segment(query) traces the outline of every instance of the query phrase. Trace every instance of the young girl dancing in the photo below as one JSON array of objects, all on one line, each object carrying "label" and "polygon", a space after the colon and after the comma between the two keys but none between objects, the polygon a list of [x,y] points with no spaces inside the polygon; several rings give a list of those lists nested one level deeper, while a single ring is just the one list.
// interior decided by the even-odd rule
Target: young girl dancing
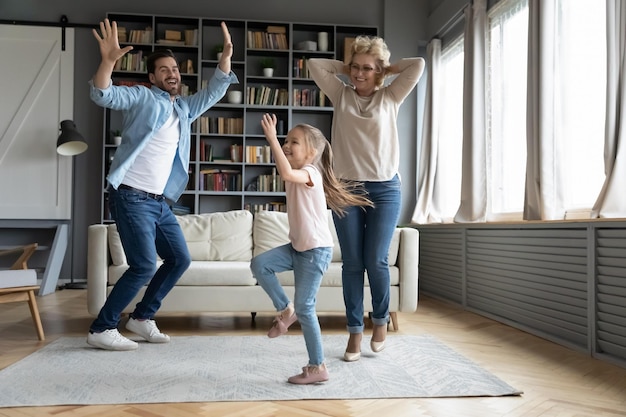
[{"label": "young girl dancing", "polygon": [[[263,130],[275,160],[278,173],[285,182],[290,243],[267,251],[253,258],[251,262],[251,268],[253,275],[271,299],[279,314],[268,334],[271,338],[285,334],[296,319],[300,322],[309,358],[308,365],[302,368],[302,373],[288,378],[288,382],[295,384],[309,384],[327,381],[330,376],[325,365],[320,328],[316,311],[316,297],[322,278],[328,267],[332,257],[333,240],[329,228],[327,211],[329,206],[337,215],[343,215],[345,206],[372,206],[371,202],[363,194],[353,193],[358,184],[340,183],[332,171],[332,151],[329,143],[320,130],[306,124],[300,124],[289,130],[282,149],[276,135],[276,115],[264,114],[261,122]],[[295,292],[294,303],[289,299],[279,282],[275,273],[294,270]]]}]

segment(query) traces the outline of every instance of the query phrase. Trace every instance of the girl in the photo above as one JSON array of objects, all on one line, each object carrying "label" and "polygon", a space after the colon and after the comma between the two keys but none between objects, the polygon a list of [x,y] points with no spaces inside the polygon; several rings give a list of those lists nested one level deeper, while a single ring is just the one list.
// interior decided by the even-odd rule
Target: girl
[{"label": "girl", "polygon": [[[371,202],[362,194],[354,193],[355,184],[338,183],[332,169],[332,152],[329,143],[319,129],[306,124],[300,124],[289,130],[282,149],[276,135],[277,119],[275,115],[264,114],[261,122],[263,130],[275,160],[278,173],[285,182],[290,243],[270,250],[255,257],[251,262],[252,273],[269,296],[278,312],[268,336],[276,337],[286,333],[290,325],[299,320],[302,329],[309,358],[308,366],[303,367],[303,373],[288,378],[288,382],[295,384],[309,384],[327,381],[329,376],[324,360],[320,328],[315,308],[316,296],[323,276],[331,262],[333,242],[328,223],[327,204],[337,215],[343,215],[345,206],[371,206]],[[290,301],[279,282],[276,273],[293,269],[295,282],[295,304]]]}]

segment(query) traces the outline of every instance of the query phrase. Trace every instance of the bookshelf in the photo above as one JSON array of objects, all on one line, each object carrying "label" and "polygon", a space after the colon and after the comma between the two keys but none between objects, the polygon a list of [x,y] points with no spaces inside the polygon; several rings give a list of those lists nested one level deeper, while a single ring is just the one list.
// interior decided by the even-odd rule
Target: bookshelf
[{"label": "bookshelf", "polygon": [[[220,24],[223,19],[228,25],[234,46],[232,69],[241,83],[230,86],[229,91],[241,91],[241,103],[231,103],[226,96],[194,122],[192,129],[189,181],[187,189],[173,207],[177,214],[225,211],[236,209],[263,210],[285,210],[284,186],[278,177],[259,122],[265,112],[275,113],[279,119],[278,132],[281,140],[291,127],[299,123],[308,123],[317,127],[330,139],[332,107],[308,75],[306,63],[309,58],[316,57],[343,59],[346,40],[361,34],[377,35],[377,27],[249,20],[164,16],[143,14],[109,13],[108,18],[116,21],[120,30],[120,46],[133,45],[133,54],[117,67],[113,74],[114,84],[147,83],[144,60],[150,52],[165,47],[172,49],[178,58],[183,82],[187,87],[182,94],[192,94],[205,85],[218,64],[217,53],[223,40]],[[103,151],[101,219],[104,224],[111,221],[107,208],[106,175],[117,146],[113,143],[111,132],[121,128],[121,113],[105,109],[103,133]],[[319,32],[325,32],[328,43],[326,50],[317,50]],[[265,76],[262,63],[272,60],[274,70],[271,77]]]}]

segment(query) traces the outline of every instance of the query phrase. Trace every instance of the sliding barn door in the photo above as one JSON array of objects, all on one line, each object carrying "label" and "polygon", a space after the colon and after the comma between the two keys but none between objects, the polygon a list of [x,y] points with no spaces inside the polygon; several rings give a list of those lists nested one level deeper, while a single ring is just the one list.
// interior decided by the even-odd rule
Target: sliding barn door
[{"label": "sliding barn door", "polygon": [[56,140],[59,134],[59,121],[73,118],[74,29],[65,29],[65,50],[62,50],[62,28],[12,25],[0,25],[0,73],[3,79],[2,96],[0,103],[0,219],[71,219],[72,179],[72,159],[56,154]]}]

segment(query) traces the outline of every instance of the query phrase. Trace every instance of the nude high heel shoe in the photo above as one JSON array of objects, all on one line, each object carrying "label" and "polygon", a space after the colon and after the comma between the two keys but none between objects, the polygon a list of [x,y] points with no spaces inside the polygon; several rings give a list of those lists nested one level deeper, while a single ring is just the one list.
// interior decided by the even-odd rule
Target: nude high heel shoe
[{"label": "nude high heel shoe", "polygon": [[[371,341],[370,339],[370,347],[373,352],[377,353],[381,351],[385,348],[385,344],[387,325],[374,325]],[[382,334],[382,341],[376,341],[373,339],[380,339]]]},{"label": "nude high heel shoe", "polygon": [[[356,361],[360,359],[361,355],[360,345],[362,338],[362,333],[351,333],[349,338],[348,345],[345,352],[343,357],[345,361],[350,362]],[[356,350],[356,352],[352,352],[349,350]]]}]

